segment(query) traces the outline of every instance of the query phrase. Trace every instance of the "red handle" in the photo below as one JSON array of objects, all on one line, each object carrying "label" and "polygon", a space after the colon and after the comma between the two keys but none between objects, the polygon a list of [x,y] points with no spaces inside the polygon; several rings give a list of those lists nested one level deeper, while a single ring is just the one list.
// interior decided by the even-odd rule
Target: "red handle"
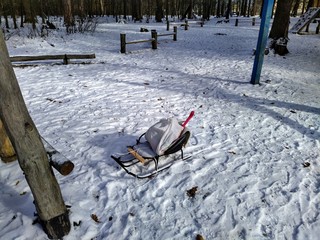
[{"label": "red handle", "polygon": [[187,124],[191,119],[194,115],[194,111],[191,111],[189,115],[189,116],[182,125],[182,126],[184,129]]}]

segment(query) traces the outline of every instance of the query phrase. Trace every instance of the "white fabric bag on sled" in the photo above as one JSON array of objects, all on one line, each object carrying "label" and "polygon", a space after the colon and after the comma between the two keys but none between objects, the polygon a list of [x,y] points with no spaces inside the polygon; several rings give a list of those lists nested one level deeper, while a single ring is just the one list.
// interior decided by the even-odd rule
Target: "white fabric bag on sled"
[{"label": "white fabric bag on sled", "polygon": [[168,119],[162,119],[158,122],[149,128],[146,133],[145,136],[146,139],[149,143],[154,152],[160,156],[164,154],[167,149],[180,137],[182,133],[185,129],[179,123],[176,118],[170,118]]}]

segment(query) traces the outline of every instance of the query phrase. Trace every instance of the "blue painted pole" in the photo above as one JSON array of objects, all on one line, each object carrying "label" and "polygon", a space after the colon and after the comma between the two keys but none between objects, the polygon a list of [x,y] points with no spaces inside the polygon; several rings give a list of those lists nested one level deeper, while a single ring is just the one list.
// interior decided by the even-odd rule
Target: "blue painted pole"
[{"label": "blue painted pole", "polygon": [[262,15],[259,34],[258,41],[256,49],[255,58],[252,75],[251,78],[251,83],[254,84],[259,84],[260,78],[263,62],[264,57],[264,53],[266,46],[268,37],[270,22],[273,7],[274,1],[275,0],[264,0]]}]

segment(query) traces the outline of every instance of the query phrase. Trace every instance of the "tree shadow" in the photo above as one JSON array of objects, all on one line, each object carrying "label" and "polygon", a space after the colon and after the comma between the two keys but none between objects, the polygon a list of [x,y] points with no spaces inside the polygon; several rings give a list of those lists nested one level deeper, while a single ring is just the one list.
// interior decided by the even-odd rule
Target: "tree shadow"
[{"label": "tree shadow", "polygon": [[1,203],[6,207],[4,208],[9,209],[13,211],[14,213],[10,222],[10,223],[16,219],[17,215],[16,213],[21,213],[21,214],[26,216],[31,219],[34,218],[34,214],[36,211],[35,207],[33,203],[33,197],[31,191],[30,192],[26,192],[20,193],[16,191],[17,190],[13,188],[7,184],[1,181],[0,183],[1,193]]},{"label": "tree shadow", "polygon": [[[215,86],[211,90],[210,85],[213,82],[220,82],[223,86],[224,84],[243,85],[252,85],[248,82],[244,82],[243,80],[227,79],[207,77],[199,75],[194,75],[182,72],[178,70],[170,70],[165,73],[169,75],[174,74],[181,79],[189,79],[187,83],[180,82],[164,81],[165,82],[154,81],[150,84],[144,85],[144,83],[135,81],[134,79],[130,80],[122,80],[123,83],[134,86],[143,86],[146,88],[150,88],[159,90],[163,90],[171,92],[178,92],[193,96],[197,96],[202,95],[203,90],[203,86],[210,86],[205,89],[208,92],[214,92],[206,95],[207,98],[215,98],[235,103],[252,110],[269,116],[278,121],[281,120],[282,123],[297,131],[311,139],[317,140],[320,139],[320,133],[316,130],[312,130],[308,127],[272,109],[267,107],[270,106],[287,109],[293,113],[297,111],[320,115],[320,108],[310,106],[302,104],[292,103],[274,99],[260,98],[239,95],[226,90],[219,86]],[[159,75],[163,70],[151,68],[140,68],[146,71],[146,70],[155,71],[159,71]],[[109,77],[106,81],[116,81],[110,78]],[[132,66],[136,70],[139,66]],[[192,81],[190,79],[196,79],[198,80]],[[125,67],[130,68],[131,66],[127,66]]]}]

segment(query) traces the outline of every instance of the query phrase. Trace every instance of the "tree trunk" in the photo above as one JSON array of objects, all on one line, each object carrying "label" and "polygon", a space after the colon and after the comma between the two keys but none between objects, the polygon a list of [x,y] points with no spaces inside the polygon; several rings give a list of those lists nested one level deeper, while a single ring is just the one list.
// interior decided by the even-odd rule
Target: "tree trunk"
[{"label": "tree trunk", "polygon": [[250,17],[251,13],[251,0],[249,0],[247,13],[247,17]]},{"label": "tree trunk", "polygon": [[162,19],[164,15],[163,12],[163,4],[162,0],[156,0],[156,9],[155,18],[156,22],[162,22]]},{"label": "tree trunk", "polygon": [[64,203],[58,183],[49,164],[48,158],[39,134],[29,114],[22,95],[10,61],[8,52],[3,37],[2,31],[0,31],[0,70],[1,74],[0,83],[0,118],[3,122],[5,129],[16,152],[20,166],[25,176],[34,198],[35,207],[38,214],[39,220],[43,227],[49,238],[59,239],[69,233],[70,229],[70,223],[67,209]]},{"label": "tree trunk", "polygon": [[271,30],[269,36],[269,38],[276,39],[283,38],[287,38],[288,36],[288,31],[290,19],[290,13],[291,7],[293,0],[278,0],[277,6],[274,19]]},{"label": "tree trunk", "polygon": [[232,1],[230,0],[228,0],[227,9],[225,17],[227,19],[231,18],[230,17],[231,11]]},{"label": "tree trunk", "polygon": [[203,20],[209,20],[210,18],[210,12],[211,8],[210,4],[210,0],[204,0],[203,3]]},{"label": "tree trunk", "polygon": [[18,28],[16,20],[16,13],[15,15],[16,8],[15,10],[16,6],[15,1],[13,0],[9,1],[11,2],[10,6],[11,10],[11,14],[14,26],[14,29],[17,29]]},{"label": "tree trunk", "polygon": [[65,0],[63,1],[64,7],[64,23],[66,27],[66,32],[69,33],[73,33],[74,20],[73,18],[72,1],[73,0]]},{"label": "tree trunk", "polygon": [[310,7],[314,7],[314,0],[309,0],[307,7],[307,11]]},{"label": "tree trunk", "polygon": [[28,23],[32,23],[33,19],[31,8],[31,1],[29,0],[22,0],[22,2],[25,14],[25,22]]},{"label": "tree trunk", "polygon": [[218,0],[217,4],[216,15],[219,19],[221,16],[221,0]]},{"label": "tree trunk", "polygon": [[298,13],[298,11],[300,4],[301,0],[295,0],[294,5],[292,10],[292,14],[290,14],[294,17],[296,17]]},{"label": "tree trunk", "polygon": [[193,19],[193,11],[194,5],[193,4],[193,0],[189,0],[189,5],[187,13],[187,18],[189,19]]},{"label": "tree trunk", "polygon": [[305,10],[306,0],[303,0],[302,11],[301,15],[302,14],[304,14],[306,9]]},{"label": "tree trunk", "polygon": [[131,0],[132,16],[132,17],[135,23],[135,21],[140,21],[142,20],[141,7],[141,0]]},{"label": "tree trunk", "polygon": [[123,18],[126,19],[127,19],[127,1],[125,0],[123,0]]},{"label": "tree trunk", "polygon": [[270,48],[274,50],[274,52],[282,56],[290,52],[288,51],[287,47],[288,37],[288,31],[290,20],[290,12],[293,1],[294,0],[278,0],[274,19],[272,27],[270,32],[269,37],[270,38],[274,39],[271,44]]}]

